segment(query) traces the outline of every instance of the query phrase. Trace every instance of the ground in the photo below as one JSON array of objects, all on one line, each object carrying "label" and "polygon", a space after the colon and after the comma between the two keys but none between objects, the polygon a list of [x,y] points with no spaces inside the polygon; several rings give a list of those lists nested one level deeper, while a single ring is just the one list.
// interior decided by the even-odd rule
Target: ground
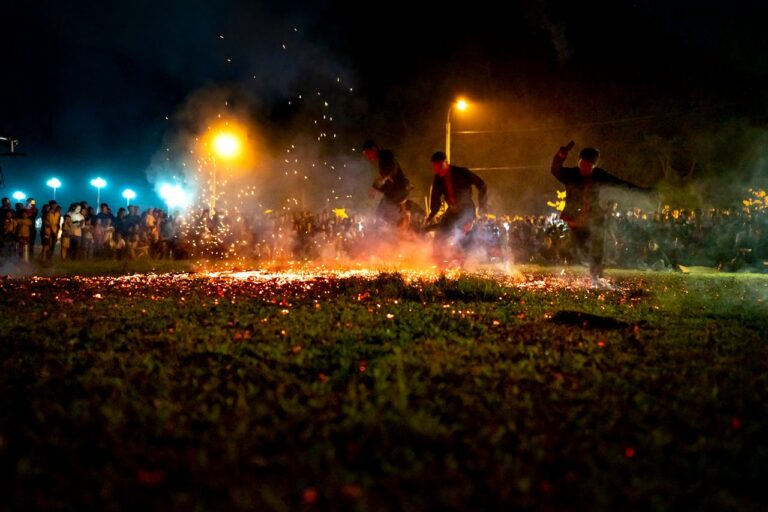
[{"label": "ground", "polygon": [[[337,272],[304,268],[254,272],[179,272],[80,277],[81,267],[37,271],[45,277],[0,277],[0,298],[5,313],[0,320],[0,469],[3,509],[207,509],[305,510],[544,509],[764,510],[768,504],[760,489],[768,473],[768,344],[768,278],[758,275],[609,273],[616,290],[589,290],[584,270],[521,268],[512,273],[430,275],[410,272]],[[129,272],[131,268],[94,268],[88,273]]]}]

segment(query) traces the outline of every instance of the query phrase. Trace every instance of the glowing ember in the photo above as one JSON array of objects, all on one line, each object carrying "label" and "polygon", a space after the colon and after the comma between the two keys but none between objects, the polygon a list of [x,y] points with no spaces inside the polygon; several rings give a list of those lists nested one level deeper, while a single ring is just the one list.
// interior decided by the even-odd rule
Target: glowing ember
[{"label": "glowing ember", "polygon": [[[643,283],[625,280],[609,292],[591,290],[589,277],[567,274],[549,275],[538,273],[523,274],[493,267],[470,273],[456,269],[443,272],[434,267],[410,268],[387,266],[365,268],[361,265],[353,265],[332,267],[307,263],[288,262],[257,270],[203,269],[197,272],[114,276],[58,278],[36,277],[29,278],[30,285],[55,289],[57,302],[70,305],[76,295],[72,290],[73,285],[88,289],[95,300],[105,300],[122,297],[159,299],[173,295],[182,306],[191,295],[202,292],[208,296],[233,302],[242,297],[262,297],[280,306],[280,314],[290,314],[291,302],[287,297],[317,299],[325,294],[334,292],[348,280],[376,281],[387,275],[397,275],[405,285],[419,287],[443,280],[480,279],[508,288],[551,294],[567,293],[586,294],[598,294],[598,300],[603,300],[607,293],[618,298],[619,302],[628,306],[637,301],[632,292]],[[378,299],[373,289],[358,296],[358,301],[370,303]],[[382,312],[390,320],[396,318],[392,313]],[[471,311],[457,311],[462,315],[475,314]],[[316,299],[315,308],[322,308]],[[507,300],[500,296],[497,300]]]}]

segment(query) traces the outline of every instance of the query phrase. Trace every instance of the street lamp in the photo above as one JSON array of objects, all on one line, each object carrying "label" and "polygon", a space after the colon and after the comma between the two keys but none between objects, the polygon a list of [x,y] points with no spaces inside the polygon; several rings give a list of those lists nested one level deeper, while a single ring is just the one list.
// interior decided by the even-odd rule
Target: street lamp
[{"label": "street lamp", "polygon": [[125,189],[122,193],[122,197],[126,199],[127,203],[126,202],[126,206],[130,206],[130,201],[136,197],[136,193],[131,189]]},{"label": "street lamp", "polygon": [[16,201],[22,201],[27,198],[26,194],[20,191],[17,191],[13,193],[12,196]]},{"label": "street lamp", "polygon": [[60,180],[54,177],[54,178],[49,179],[46,184],[53,189],[53,200],[55,200],[56,191],[61,185],[61,184]]},{"label": "street lamp", "polygon": [[214,215],[216,198],[216,157],[228,160],[238,157],[241,151],[241,141],[237,136],[229,132],[222,132],[214,136],[213,141],[213,148],[215,155],[213,159],[212,172],[211,200],[210,203],[210,215]]},{"label": "street lamp", "polygon": [[455,108],[460,111],[466,110],[469,106],[466,100],[461,98],[455,102],[451,103],[447,113],[446,122],[446,137],[445,148],[446,158],[449,163],[451,162],[450,151],[450,141],[451,125],[450,118],[452,110]]},{"label": "street lamp", "polygon": [[96,178],[91,180],[90,183],[93,186],[97,188],[97,199],[96,204],[97,208],[100,203],[100,189],[106,186],[106,181],[100,177]]}]

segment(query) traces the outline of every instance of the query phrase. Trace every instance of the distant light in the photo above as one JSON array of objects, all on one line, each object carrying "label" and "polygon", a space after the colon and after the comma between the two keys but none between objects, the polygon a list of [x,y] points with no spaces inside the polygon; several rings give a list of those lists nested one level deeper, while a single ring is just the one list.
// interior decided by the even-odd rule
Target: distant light
[{"label": "distant light", "polygon": [[126,199],[126,205],[130,207],[130,201],[136,197],[136,193],[131,189],[125,189],[122,193],[122,197]]},{"label": "distant light", "polygon": [[191,201],[190,194],[182,189],[177,183],[177,185],[163,184],[160,188],[159,193],[160,197],[165,201],[169,208],[180,207],[185,207],[189,205]]},{"label": "distant light", "polygon": [[221,133],[215,137],[213,142],[215,151],[220,157],[227,158],[233,158],[240,152],[240,141],[236,136],[230,133]]},{"label": "distant light", "polygon": [[60,187],[61,185],[61,181],[55,177],[50,179],[45,183],[50,187],[56,189]]},{"label": "distant light", "polygon": [[18,201],[22,201],[27,198],[26,194],[20,191],[17,191],[12,194],[12,196],[13,198]]},{"label": "distant light", "polygon": [[93,186],[99,189],[105,187],[107,183],[106,182],[105,180],[100,177],[91,180],[90,183]]},{"label": "distant light", "polygon": [[459,111],[463,111],[467,109],[469,105],[467,101],[464,98],[460,99],[456,102],[456,107]]}]

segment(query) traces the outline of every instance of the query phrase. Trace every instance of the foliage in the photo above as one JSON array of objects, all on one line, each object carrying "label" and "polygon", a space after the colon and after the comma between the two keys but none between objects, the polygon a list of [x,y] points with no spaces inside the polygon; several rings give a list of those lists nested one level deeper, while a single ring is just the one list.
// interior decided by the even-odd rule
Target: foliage
[{"label": "foliage", "polygon": [[556,201],[547,201],[547,205],[552,208],[553,208],[557,211],[561,212],[564,210],[566,202],[566,191],[556,190]]},{"label": "foliage", "polygon": [[748,191],[751,197],[743,200],[742,203],[746,213],[765,211],[768,207],[768,195],[764,189],[755,190],[750,188]]}]

